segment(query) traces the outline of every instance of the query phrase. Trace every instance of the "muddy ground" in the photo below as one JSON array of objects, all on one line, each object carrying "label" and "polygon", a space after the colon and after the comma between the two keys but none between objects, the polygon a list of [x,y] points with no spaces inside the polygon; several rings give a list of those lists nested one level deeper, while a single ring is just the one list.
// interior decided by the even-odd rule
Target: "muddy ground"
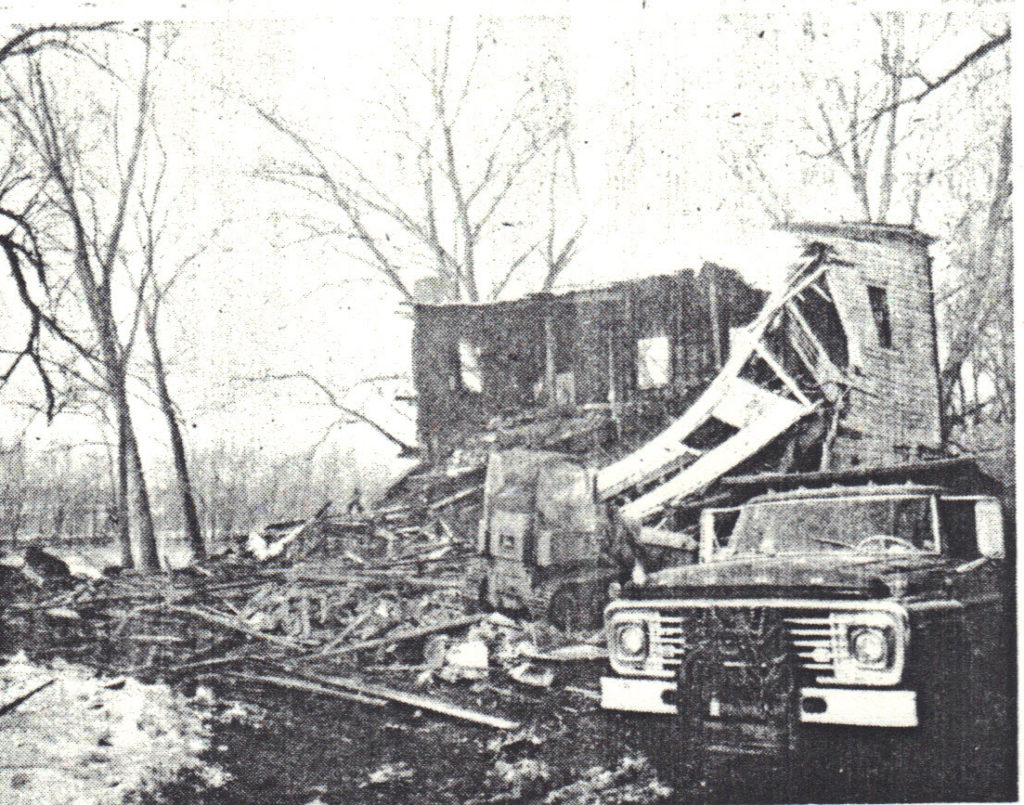
[{"label": "muddy ground", "polygon": [[[520,685],[496,664],[486,682],[433,682],[421,690],[414,687],[415,672],[365,673],[365,681],[409,690],[522,723],[520,730],[500,731],[401,706],[372,707],[322,695],[270,688],[211,672],[189,679],[167,680],[203,718],[205,748],[175,776],[129,795],[122,801],[164,805],[294,805],[360,803],[493,803],[536,802],[589,804],[683,802],[689,803],[1015,801],[1016,737],[1011,683],[979,689],[969,723],[954,722],[942,741],[901,732],[822,728],[817,740],[801,745],[793,759],[701,757],[661,718],[602,711],[594,699],[604,667],[602,661],[560,664],[553,687],[541,690]],[[66,659],[99,668],[144,667],[146,644],[121,639],[101,652],[89,640],[77,648],[50,628],[19,634],[0,626],[0,666],[21,649],[43,668]],[[393,660],[410,664],[422,661],[422,647],[418,644]],[[5,721],[0,714],[0,762],[5,756]],[[145,684],[166,681],[155,671],[140,676]],[[268,674],[267,668],[241,666],[237,670]]]},{"label": "muddy ground", "polygon": [[[449,687],[434,691],[462,704],[523,721],[524,730],[512,734],[452,721],[400,707],[377,709],[314,695],[229,686],[208,677],[220,709],[237,699],[257,705],[243,718],[216,718],[206,761],[223,769],[231,778],[223,785],[212,789],[200,775],[187,771],[144,801],[156,805],[165,803],[305,805],[309,803],[466,803],[543,802],[614,803],[694,802],[699,803],[873,801],[879,802],[1013,800],[1014,758],[1005,746],[962,746],[975,773],[953,783],[930,770],[950,765],[942,758],[909,758],[922,761],[918,774],[894,745],[884,738],[866,758],[843,760],[828,739],[794,764],[760,758],[709,758],[700,764],[657,719],[602,712],[594,701],[563,690],[497,695],[491,688]],[[598,770],[620,774],[617,784],[603,788],[585,783],[599,778]],[[597,664],[573,684],[595,688],[600,668]],[[647,754],[653,762],[649,768],[635,759]],[[567,795],[551,794],[575,782]]]}]

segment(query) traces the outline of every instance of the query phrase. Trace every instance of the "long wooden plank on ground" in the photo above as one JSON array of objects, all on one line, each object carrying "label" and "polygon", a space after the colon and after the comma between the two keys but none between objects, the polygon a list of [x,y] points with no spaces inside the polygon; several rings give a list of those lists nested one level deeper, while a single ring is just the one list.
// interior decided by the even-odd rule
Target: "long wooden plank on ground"
[{"label": "long wooden plank on ground", "polygon": [[240,633],[286,648],[300,650],[304,647],[297,642],[281,637],[261,632],[236,619],[221,615],[215,615],[195,607],[172,606],[163,608],[153,608],[160,611],[176,612],[189,615]]},{"label": "long wooden plank on ground", "polygon": [[318,658],[335,657],[357,651],[383,647],[401,642],[470,626],[488,617],[485,613],[477,613],[448,621],[423,627],[406,632],[358,642],[323,651],[318,651],[308,656]]},{"label": "long wooden plank on ground", "polygon": [[386,705],[386,701],[382,698],[363,695],[355,692],[340,690],[336,687],[331,687],[304,680],[270,675],[260,675],[237,672],[223,672],[219,675],[240,680],[289,689],[326,695],[371,706],[382,707]]},{"label": "long wooden plank on ground", "polygon": [[441,714],[473,723],[504,730],[517,729],[521,724],[510,720],[475,711],[434,698],[405,692],[378,685],[360,683],[346,678],[311,674],[305,674],[309,679],[322,684],[337,687],[373,698],[385,699],[420,709]]},{"label": "long wooden plank on ground", "polygon": [[624,519],[639,522],[657,512],[664,506],[674,500],[695,493],[751,456],[814,409],[779,397],[770,411],[763,416],[755,419],[746,427],[710,451],[670,480],[623,507],[620,511]]}]

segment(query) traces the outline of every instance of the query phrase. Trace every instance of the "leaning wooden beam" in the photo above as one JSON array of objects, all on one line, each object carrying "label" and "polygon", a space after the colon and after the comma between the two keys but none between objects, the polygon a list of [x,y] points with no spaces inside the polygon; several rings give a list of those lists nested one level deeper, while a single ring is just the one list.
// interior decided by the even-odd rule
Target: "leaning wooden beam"
[{"label": "leaning wooden beam", "polygon": [[826,349],[795,303],[791,302],[787,304],[787,310],[801,331],[817,352],[815,356],[807,356],[802,353],[800,344],[797,339],[789,339],[798,355],[813,375],[819,386],[831,382],[843,385],[863,385],[854,382],[846,371],[835,365],[829,357]]},{"label": "leaning wooden beam", "polygon": [[520,723],[461,707],[435,698],[412,694],[378,685],[360,683],[341,677],[331,677],[307,674],[308,679],[330,686],[334,686],[369,697],[389,700],[397,703],[463,720],[472,723],[504,730],[518,729]]},{"label": "leaning wooden beam", "polygon": [[300,679],[268,675],[258,675],[239,672],[222,672],[220,676],[266,685],[326,695],[376,707],[386,707],[386,701],[380,697],[365,696],[356,692],[340,690],[336,687],[330,687]]},{"label": "leaning wooden beam", "polygon": [[633,453],[600,470],[597,484],[600,497],[605,501],[630,491],[635,491],[670,474],[685,462],[686,450],[681,443],[711,416],[727,394],[751,355],[760,351],[765,359],[804,405],[809,405],[807,398],[759,343],[769,327],[790,300],[802,293],[822,276],[827,268],[825,251],[819,251],[804,261],[794,273],[796,278],[772,295],[755,318],[744,330],[720,372],[701,396],[677,419],[667,429]]},{"label": "leaning wooden beam", "polygon": [[53,684],[57,680],[50,678],[21,694],[16,696],[8,701],[0,704],[0,716],[1,716],[13,710],[21,704],[39,692]]},{"label": "leaning wooden beam", "polygon": [[306,658],[319,658],[334,657],[358,651],[382,647],[405,641],[419,638],[442,632],[455,630],[475,624],[488,616],[483,613],[477,613],[441,623],[423,627],[403,633],[358,642],[324,651],[316,652]]},{"label": "leaning wooden beam", "polygon": [[482,492],[484,484],[475,485],[451,495],[431,503],[427,506],[427,510],[432,512]]},{"label": "leaning wooden beam", "polygon": [[624,520],[640,523],[654,515],[666,505],[700,490],[754,454],[787,429],[815,409],[769,394],[776,398],[772,406],[761,416],[754,418],[741,430],[712,449],[691,465],[665,483],[619,509]]},{"label": "leaning wooden beam", "polygon": [[813,403],[808,399],[794,379],[789,375],[779,362],[763,344],[758,342],[753,344],[753,348],[758,355],[772,370],[788,389],[803,405],[809,406]]}]

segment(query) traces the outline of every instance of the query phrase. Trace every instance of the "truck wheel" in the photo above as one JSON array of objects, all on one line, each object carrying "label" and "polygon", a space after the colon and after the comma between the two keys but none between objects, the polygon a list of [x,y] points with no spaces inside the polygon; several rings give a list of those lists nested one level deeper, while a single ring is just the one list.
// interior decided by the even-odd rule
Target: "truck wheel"
[{"label": "truck wheel", "polygon": [[548,620],[562,631],[575,631],[585,627],[587,620],[587,614],[584,610],[585,602],[581,601],[577,590],[570,587],[562,587],[554,592],[548,607]]}]

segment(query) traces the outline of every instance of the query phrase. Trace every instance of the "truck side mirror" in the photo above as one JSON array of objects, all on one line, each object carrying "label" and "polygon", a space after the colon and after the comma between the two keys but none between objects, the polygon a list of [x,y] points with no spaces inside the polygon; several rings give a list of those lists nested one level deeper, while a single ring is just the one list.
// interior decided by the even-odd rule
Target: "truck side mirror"
[{"label": "truck side mirror", "polygon": [[979,551],[982,556],[993,558],[1005,558],[1005,545],[1002,510],[999,501],[991,498],[978,499],[975,504],[975,526]]}]

